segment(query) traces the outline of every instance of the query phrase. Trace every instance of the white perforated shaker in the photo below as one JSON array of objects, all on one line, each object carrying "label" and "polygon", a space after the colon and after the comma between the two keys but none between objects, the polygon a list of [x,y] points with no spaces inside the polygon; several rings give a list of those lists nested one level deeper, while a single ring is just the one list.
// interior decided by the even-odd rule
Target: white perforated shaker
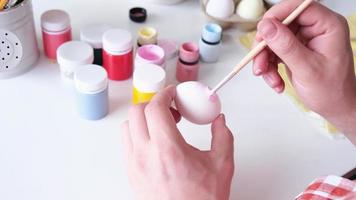
[{"label": "white perforated shaker", "polygon": [[31,0],[24,0],[23,2],[16,6],[8,10],[1,11],[0,14],[0,79],[9,78],[19,75],[26,72],[32,68],[36,63],[39,57],[39,52],[36,38],[33,15]]}]

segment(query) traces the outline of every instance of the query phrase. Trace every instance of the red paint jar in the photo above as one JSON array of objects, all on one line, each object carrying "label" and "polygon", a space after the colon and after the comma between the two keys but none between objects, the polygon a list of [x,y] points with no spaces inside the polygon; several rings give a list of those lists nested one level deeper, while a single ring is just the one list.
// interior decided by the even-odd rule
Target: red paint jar
[{"label": "red paint jar", "polygon": [[56,59],[56,52],[59,46],[66,42],[71,41],[72,37],[70,21],[69,15],[65,11],[59,10],[49,10],[42,14],[41,19],[42,34],[44,50],[46,56],[51,59]]},{"label": "red paint jar", "polygon": [[179,59],[177,64],[176,73],[176,77],[178,81],[183,82],[191,81],[195,81],[198,79],[199,69],[199,58],[200,58],[199,54],[199,50],[198,46],[194,43],[188,42],[190,43],[184,43],[180,48],[179,55]]},{"label": "red paint jar", "polygon": [[120,29],[112,29],[105,32],[103,36],[103,67],[107,70],[109,79],[114,80],[125,80],[131,77],[133,72],[133,46],[132,35],[128,31]]}]

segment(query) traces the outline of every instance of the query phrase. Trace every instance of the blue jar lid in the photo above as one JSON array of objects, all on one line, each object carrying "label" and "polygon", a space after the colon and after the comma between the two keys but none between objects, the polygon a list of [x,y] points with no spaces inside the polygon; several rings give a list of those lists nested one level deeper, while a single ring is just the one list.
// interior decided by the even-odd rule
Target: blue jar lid
[{"label": "blue jar lid", "polygon": [[222,29],[220,25],[212,23],[205,25],[203,29],[202,38],[206,41],[211,43],[215,43],[220,42],[222,35]]}]

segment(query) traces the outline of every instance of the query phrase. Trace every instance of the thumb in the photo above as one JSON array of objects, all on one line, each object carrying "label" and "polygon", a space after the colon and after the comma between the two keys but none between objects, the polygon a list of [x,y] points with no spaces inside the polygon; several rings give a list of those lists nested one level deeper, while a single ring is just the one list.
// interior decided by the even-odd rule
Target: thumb
[{"label": "thumb", "polygon": [[258,35],[264,39],[271,50],[288,66],[293,73],[300,73],[298,72],[309,73],[305,71],[309,69],[306,59],[313,53],[301,43],[289,28],[280,22],[274,19],[267,19],[262,20],[258,25]]},{"label": "thumb", "polygon": [[233,144],[234,146],[234,139],[232,134],[228,127],[226,125],[225,116],[222,114],[213,122],[212,127],[212,144],[211,151],[215,156],[220,157],[224,159],[228,158],[233,157],[234,149]]}]

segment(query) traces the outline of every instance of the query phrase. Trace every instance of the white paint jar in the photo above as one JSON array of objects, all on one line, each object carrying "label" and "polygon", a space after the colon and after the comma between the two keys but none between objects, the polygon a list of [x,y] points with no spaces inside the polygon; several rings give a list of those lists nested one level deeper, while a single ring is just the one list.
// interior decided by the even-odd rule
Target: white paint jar
[{"label": "white paint jar", "polygon": [[57,60],[60,67],[61,77],[62,77],[64,81],[69,81],[70,83],[73,79],[73,77],[75,70],[82,66],[86,65],[91,64],[93,63],[94,57],[93,48],[88,44],[84,42],[76,41],[71,41],[63,44],[57,49]]}]

